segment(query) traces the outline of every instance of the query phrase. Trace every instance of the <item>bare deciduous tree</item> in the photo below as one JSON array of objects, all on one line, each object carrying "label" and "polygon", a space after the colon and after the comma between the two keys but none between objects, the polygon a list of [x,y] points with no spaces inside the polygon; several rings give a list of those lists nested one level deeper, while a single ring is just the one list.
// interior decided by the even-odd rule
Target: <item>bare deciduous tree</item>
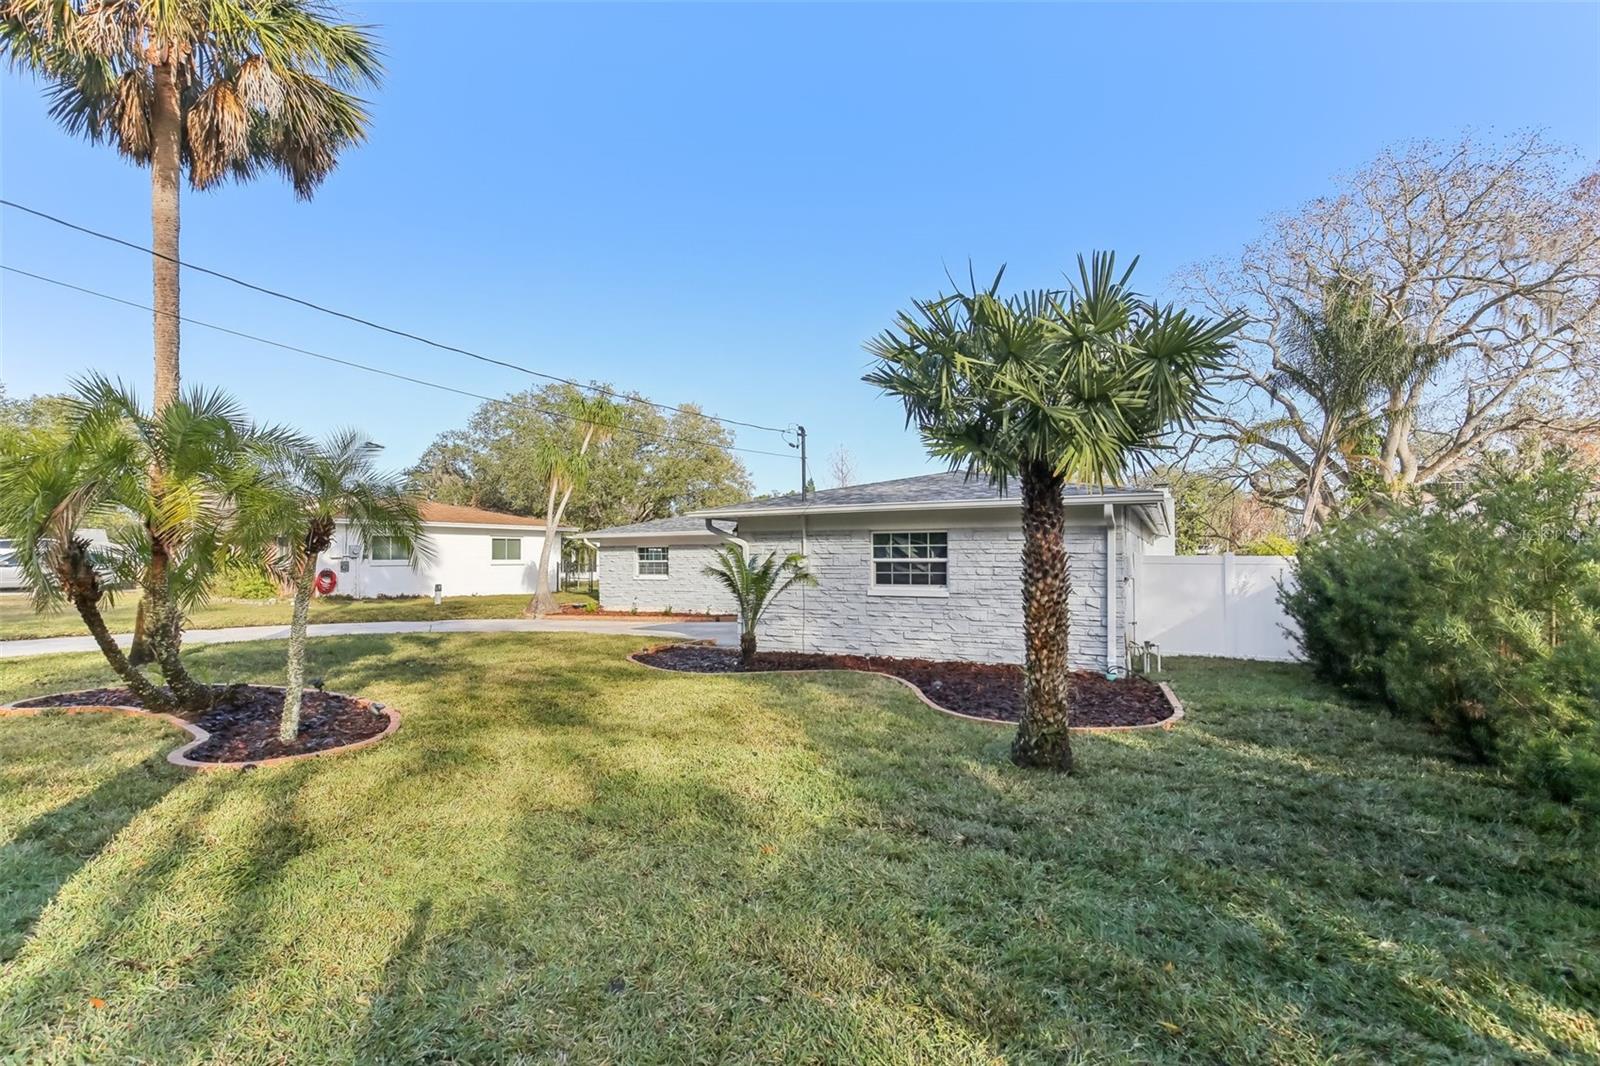
[{"label": "bare deciduous tree", "polygon": [[[1238,389],[1201,424],[1196,439],[1214,454],[1230,448],[1234,473],[1260,496],[1299,512],[1308,528],[1342,504],[1364,473],[1391,490],[1451,477],[1495,445],[1554,431],[1583,434],[1600,431],[1600,366],[1594,338],[1600,323],[1600,170],[1573,168],[1573,154],[1532,133],[1495,146],[1467,139],[1450,146],[1426,142],[1395,148],[1295,214],[1277,219],[1235,262],[1202,264],[1182,278],[1188,295],[1216,311],[1242,308],[1249,318],[1229,377]],[[1431,354],[1423,365],[1374,392],[1363,415],[1372,434],[1353,463],[1351,447],[1326,448],[1330,419],[1349,421],[1349,411],[1327,411],[1292,379],[1291,324],[1296,308],[1320,310],[1329,286],[1341,283],[1370,289],[1377,309]]]},{"label": "bare deciduous tree", "polygon": [[853,458],[848,450],[841,445],[833,451],[829,457],[829,471],[834,487],[843,488],[853,484],[856,476],[856,468]]}]

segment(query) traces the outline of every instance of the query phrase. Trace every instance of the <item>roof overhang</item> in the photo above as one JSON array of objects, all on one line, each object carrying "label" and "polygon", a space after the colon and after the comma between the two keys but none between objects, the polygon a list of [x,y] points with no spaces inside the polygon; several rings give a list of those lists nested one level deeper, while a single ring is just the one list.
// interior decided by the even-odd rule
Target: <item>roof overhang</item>
[{"label": "roof overhang", "polygon": [[[921,511],[976,510],[1015,510],[1021,507],[1020,495],[959,501],[902,501],[866,504],[801,505],[779,508],[746,507],[737,505],[728,508],[700,510],[688,513],[693,517],[720,519],[760,518],[764,519],[811,515]],[[1125,492],[1069,495],[1064,498],[1064,506],[1145,505],[1161,505],[1167,496],[1157,489]]]}]

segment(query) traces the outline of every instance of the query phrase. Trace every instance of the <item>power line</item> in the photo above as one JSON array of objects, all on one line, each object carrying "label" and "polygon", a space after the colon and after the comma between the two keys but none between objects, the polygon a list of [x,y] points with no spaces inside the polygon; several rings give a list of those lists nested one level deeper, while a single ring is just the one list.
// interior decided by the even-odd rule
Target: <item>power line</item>
[{"label": "power line", "polygon": [[[146,305],[65,281],[0,263],[1,270],[150,313],[169,315],[184,323],[324,361],[502,406],[533,410],[582,425],[598,425],[593,421],[544,405],[518,402],[490,396],[322,353],[190,317],[163,312]],[[616,429],[640,438],[679,443],[707,445],[723,450],[789,459],[792,454],[720,444],[668,434],[661,434],[619,424]]]},{"label": "power line", "polygon": [[428,346],[554,382],[628,401],[643,403],[661,410],[698,415],[729,425],[787,435],[792,432],[792,427],[777,427],[722,417],[633,396],[596,384],[583,384],[577,381],[476,352],[393,327],[250,282],[224,272],[186,262],[156,251],[152,248],[87,227],[1,197],[0,204],[26,213],[66,228],[168,261],[186,269],[214,277],[247,289]]}]

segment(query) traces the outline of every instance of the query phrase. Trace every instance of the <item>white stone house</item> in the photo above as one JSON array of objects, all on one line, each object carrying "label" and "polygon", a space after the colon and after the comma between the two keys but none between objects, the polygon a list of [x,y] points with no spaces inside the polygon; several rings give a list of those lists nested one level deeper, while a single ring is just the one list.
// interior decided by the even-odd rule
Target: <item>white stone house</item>
[{"label": "white stone house", "polygon": [[[436,587],[445,596],[534,593],[542,547],[547,531],[543,519],[425,501],[420,505],[425,541],[433,556],[414,567],[398,544],[387,538],[375,538],[373,543],[363,544],[355,530],[342,520],[338,524],[332,546],[318,558],[318,569],[333,572],[336,584],[332,594],[359,597],[433,595]],[[571,527],[558,528],[551,558],[551,588],[559,587],[560,536]]]},{"label": "white stone house", "polygon": [[[1021,506],[1018,494],[955,471],[738,504],[656,522],[597,531],[582,537],[598,546],[601,606],[608,609],[732,610],[732,603],[701,571],[718,542],[740,542],[753,554],[799,552],[819,584],[791,589],[765,614],[758,635],[762,649],[1016,663],[1024,657],[1021,570]],[[1126,671],[1126,641],[1136,637],[1140,610],[1139,589],[1145,556],[1173,554],[1173,504],[1166,489],[1073,486],[1066,491],[1070,599],[1070,659],[1077,668]]]}]

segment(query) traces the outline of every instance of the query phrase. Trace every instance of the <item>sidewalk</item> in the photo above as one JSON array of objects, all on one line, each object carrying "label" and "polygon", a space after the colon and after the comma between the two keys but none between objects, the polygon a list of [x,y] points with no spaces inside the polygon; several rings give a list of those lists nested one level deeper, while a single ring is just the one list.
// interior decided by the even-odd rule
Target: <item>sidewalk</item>
[{"label": "sidewalk", "polygon": [[[309,636],[423,633],[498,632],[583,633],[656,636],[665,639],[676,638],[713,641],[722,646],[737,647],[739,630],[735,622],[660,622],[644,623],[612,619],[460,619],[433,622],[415,621],[310,624],[307,628]],[[98,650],[90,636],[0,640],[0,659]],[[185,645],[287,639],[289,630],[287,624],[184,631]],[[126,647],[132,636],[124,633],[117,640]]]}]

